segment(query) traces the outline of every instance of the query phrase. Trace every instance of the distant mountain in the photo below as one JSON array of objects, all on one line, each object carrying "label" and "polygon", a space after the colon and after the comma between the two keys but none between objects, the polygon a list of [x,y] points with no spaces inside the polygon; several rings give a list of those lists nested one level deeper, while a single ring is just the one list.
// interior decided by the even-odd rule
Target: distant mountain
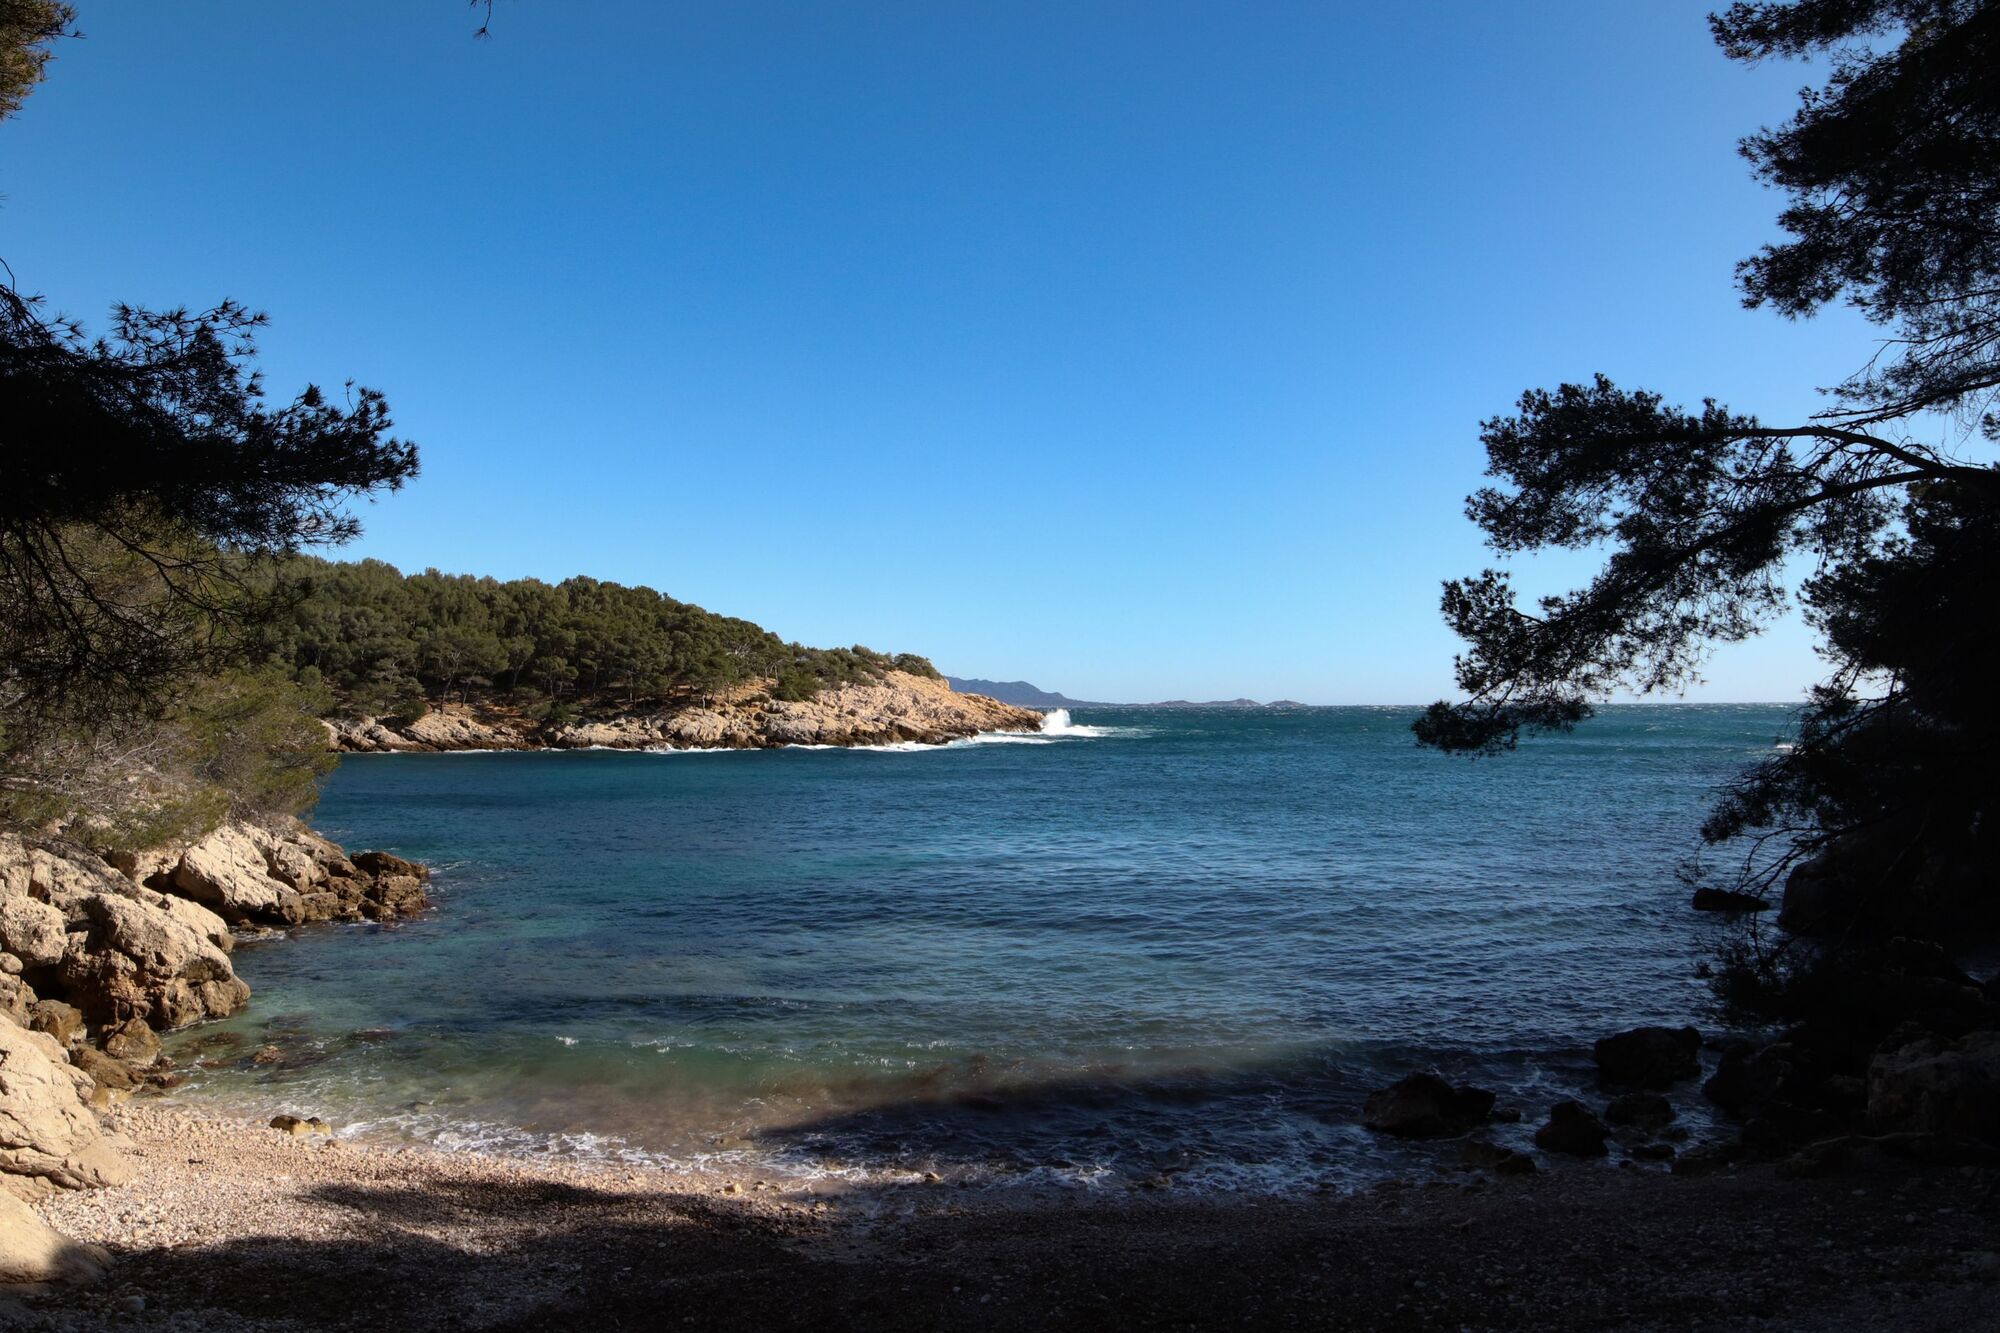
[{"label": "distant mountain", "polygon": [[1071,699],[1063,694],[1044,691],[1025,681],[1003,682],[983,679],[946,676],[946,681],[954,691],[981,695],[1019,707],[1042,708],[1100,707],[1113,705]]},{"label": "distant mountain", "polygon": [[1210,701],[1173,700],[1142,704],[1076,700],[1059,693],[1046,691],[1026,681],[1003,682],[976,678],[945,676],[946,681],[954,691],[983,695],[1010,705],[1034,708],[1226,708],[1295,708],[1307,706],[1291,700],[1274,701],[1268,704],[1246,698]]}]

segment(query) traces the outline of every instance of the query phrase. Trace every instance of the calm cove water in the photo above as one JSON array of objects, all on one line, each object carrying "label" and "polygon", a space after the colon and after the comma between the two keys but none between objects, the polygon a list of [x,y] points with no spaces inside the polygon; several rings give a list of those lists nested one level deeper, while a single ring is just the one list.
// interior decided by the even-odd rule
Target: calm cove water
[{"label": "calm cove water", "polygon": [[[323,927],[236,954],[256,997],[246,1014],[179,1039],[182,1063],[206,1055],[186,1096],[245,1111],[323,1114],[356,1135],[501,1149],[641,1156],[701,1169],[868,1180],[933,1169],[959,1179],[1115,1184],[1170,1174],[1184,1187],[1265,1189],[1348,1183],[1413,1160],[1355,1125],[1366,1092],[1419,1065],[1490,1085],[1531,1113],[1586,1081],[1588,1041],[1619,1025],[1702,1018],[1710,995],[1693,973],[1717,926],[1689,912],[1673,873],[1716,786],[1781,739],[1789,713],[1769,706],[1616,707],[1569,738],[1533,742],[1500,761],[1455,761],[1414,747],[1408,709],[1101,711],[1047,734],[877,750],[351,756],[328,783],[316,822],[351,848],[381,847],[434,864],[436,912],[398,927]],[[286,1052],[275,1066],[242,1058],[266,1041]]]}]

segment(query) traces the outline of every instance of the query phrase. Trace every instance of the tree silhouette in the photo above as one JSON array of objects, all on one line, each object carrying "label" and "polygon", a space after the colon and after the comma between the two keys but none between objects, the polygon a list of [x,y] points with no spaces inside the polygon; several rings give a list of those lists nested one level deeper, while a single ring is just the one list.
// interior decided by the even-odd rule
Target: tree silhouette
[{"label": "tree silhouette", "polygon": [[1717,841],[1759,827],[1797,835],[1789,856],[1762,869],[1767,885],[1791,862],[1836,843],[1871,891],[1959,896],[1967,865],[1991,865],[1991,781],[1978,757],[1996,739],[1979,662],[2000,546],[1991,536],[2000,507],[2000,414],[2000,34],[2000,4],[1992,0],[1793,0],[1737,4],[1710,19],[1716,40],[1731,59],[1829,56],[1832,71],[1785,125],[1746,137],[1741,148],[1758,176],[1790,196],[1779,220],[1788,235],[1738,266],[1745,302],[1797,318],[1845,301],[1890,330],[1882,355],[1829,390],[1830,407],[1807,421],[1773,426],[1710,401],[1691,411],[1603,379],[1524,394],[1514,412],[1482,423],[1492,485],[1469,497],[1468,512],[1502,556],[1551,548],[1610,549],[1601,571],[1587,586],[1523,610],[1503,569],[1446,584],[1443,614],[1468,645],[1455,664],[1463,701],[1434,703],[1415,727],[1421,743],[1484,754],[1511,748],[1522,734],[1571,728],[1613,691],[1670,692],[1693,682],[1710,647],[1751,636],[1788,604],[1787,562],[1804,556],[1816,570],[1798,590],[1834,671],[1812,694],[1797,747],[1746,776],[1704,829]]}]

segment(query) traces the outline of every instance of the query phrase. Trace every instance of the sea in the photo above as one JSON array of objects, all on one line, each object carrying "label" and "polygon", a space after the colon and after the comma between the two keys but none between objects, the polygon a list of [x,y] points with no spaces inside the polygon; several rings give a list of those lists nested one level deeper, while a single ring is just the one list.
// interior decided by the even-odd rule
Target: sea
[{"label": "sea", "polygon": [[[1703,851],[1697,826],[1723,786],[1786,740],[1793,712],[1777,705],[1632,705],[1496,758],[1453,758],[1414,745],[1411,708],[1113,709],[1053,713],[1042,731],[931,745],[743,751],[480,753],[349,756],[326,782],[315,823],[350,849],[382,848],[432,864],[434,911],[402,923],[312,927],[235,953],[255,996],[244,1014],[176,1037],[183,1101],[239,1115],[320,1115],[348,1139],[655,1164],[697,1173],[862,1186],[934,1177],[967,1186],[1283,1192],[1345,1188],[1446,1163],[1440,1148],[1384,1140],[1359,1124],[1366,1094],[1419,1068],[1492,1089],[1522,1119],[1493,1133],[1522,1142],[1555,1099],[1591,1092],[1590,1042],[1637,1023],[1720,1024],[1704,969],[1727,926],[1690,910],[1678,869]],[[1701,1129],[1699,1095],[1684,1095],[1682,1125]]]}]

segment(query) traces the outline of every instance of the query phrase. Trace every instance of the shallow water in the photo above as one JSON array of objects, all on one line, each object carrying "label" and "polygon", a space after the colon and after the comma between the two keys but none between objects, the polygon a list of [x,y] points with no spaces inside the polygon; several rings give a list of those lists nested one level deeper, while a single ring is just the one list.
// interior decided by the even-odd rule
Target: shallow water
[{"label": "shallow water", "polygon": [[[1781,740],[1789,713],[1770,706],[1615,707],[1571,737],[1538,741],[1501,760],[1455,761],[1414,747],[1405,708],[1084,712],[1058,734],[877,750],[350,756],[329,782],[316,822],[351,848],[384,847],[434,864],[436,913],[395,927],[329,927],[237,952],[256,997],[246,1015],[181,1038],[178,1054],[215,1056],[185,1095],[244,1110],[321,1113],[359,1133],[492,1148],[640,1155],[698,1167],[868,1179],[926,1170],[979,1179],[1119,1182],[1169,1173],[1190,1186],[1273,1188],[1350,1183],[1408,1160],[1354,1125],[1365,1092],[1420,1064],[1485,1083],[1530,1111],[1583,1080],[1588,1040],[1619,1025],[1700,1018],[1710,998],[1693,971],[1717,925],[1690,912],[1673,874],[1717,785]],[[275,1067],[236,1058],[266,1040],[287,1052]]]}]

